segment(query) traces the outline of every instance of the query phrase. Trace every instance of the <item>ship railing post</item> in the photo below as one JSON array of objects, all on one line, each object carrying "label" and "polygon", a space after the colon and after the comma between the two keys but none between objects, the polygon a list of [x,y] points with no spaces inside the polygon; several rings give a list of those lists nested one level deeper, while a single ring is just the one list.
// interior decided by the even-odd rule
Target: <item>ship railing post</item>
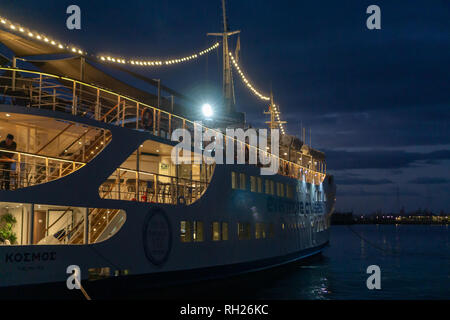
[{"label": "ship railing post", "polygon": [[153,135],[156,135],[156,110],[155,108],[151,108],[153,109]]},{"label": "ship railing post", "polygon": [[139,201],[139,182],[140,174],[139,176],[140,168],[140,164],[139,166],[140,158],[140,152],[139,147],[136,152],[136,179],[135,196],[136,200]]},{"label": "ship railing post", "polygon": [[98,88],[97,87],[96,97],[95,114],[95,119],[98,120],[100,119],[101,112],[100,111],[100,92]]},{"label": "ship railing post", "polygon": [[19,152],[18,156],[17,167],[17,178],[16,189],[18,189],[20,187],[21,183],[20,184],[21,174],[21,155]]},{"label": "ship railing post", "polygon": [[[16,71],[13,71],[12,74],[12,90],[15,91],[16,75]],[[15,70],[16,66],[16,58],[14,55],[12,62],[12,66]]]},{"label": "ship railing post", "polygon": [[85,154],[86,148],[85,149],[86,145],[86,135],[83,135],[83,140],[82,145],[83,143],[82,150],[82,158],[84,162],[86,159],[86,152]]},{"label": "ship railing post", "polygon": [[137,102],[136,107],[136,130],[139,129],[139,102]]},{"label": "ship railing post", "polygon": [[28,238],[28,244],[31,245],[33,244],[34,230],[34,204],[31,204],[30,208],[29,221]]},{"label": "ship railing post", "polygon": [[48,182],[49,180],[49,159],[47,158],[45,158],[45,163],[46,167],[45,170],[46,176],[45,181]]},{"label": "ship railing post", "polygon": [[169,120],[168,127],[169,139],[170,139],[172,132],[172,114],[169,113],[169,118],[168,122]]},{"label": "ship railing post", "polygon": [[157,136],[160,136],[161,135],[160,128],[161,115],[161,111],[159,110],[158,109],[157,120]]},{"label": "ship railing post", "polygon": [[154,196],[155,202],[158,202],[157,195],[157,177],[155,173],[154,176]]},{"label": "ship railing post", "polygon": [[[75,115],[77,114],[77,104],[76,87],[76,83],[77,82],[73,81],[73,86],[72,105],[72,114]],[[39,99],[40,101],[40,98]]]},{"label": "ship railing post", "polygon": [[124,127],[125,121],[126,104],[126,100],[123,101],[122,117],[122,127]]},{"label": "ship railing post", "polygon": [[53,100],[53,105],[52,110],[55,111],[56,109],[56,88],[53,88],[53,98],[52,96]]},{"label": "ship railing post", "polygon": [[120,181],[120,169],[117,170],[117,175],[116,180],[117,178],[116,182],[117,180],[117,188],[118,200],[122,199],[121,198]]},{"label": "ship railing post", "polygon": [[89,244],[89,208],[85,208],[84,215],[84,244]]},{"label": "ship railing post", "polygon": [[39,77],[39,88],[38,103],[38,108],[42,107],[41,106],[41,102],[42,90],[42,74],[40,74]]},{"label": "ship railing post", "polygon": [[117,105],[117,118],[116,125],[118,125],[120,121],[120,105],[121,101],[120,100],[120,96],[116,97],[118,98]]}]

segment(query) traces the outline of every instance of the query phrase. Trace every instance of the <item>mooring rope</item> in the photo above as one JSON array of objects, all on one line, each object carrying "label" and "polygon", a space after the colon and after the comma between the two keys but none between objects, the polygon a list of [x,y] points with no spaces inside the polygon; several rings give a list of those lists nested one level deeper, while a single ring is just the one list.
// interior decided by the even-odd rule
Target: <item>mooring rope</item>
[{"label": "mooring rope", "polygon": [[349,230],[359,238],[371,246],[380,251],[393,255],[400,255],[404,254],[408,255],[412,255],[427,256],[436,258],[437,257],[444,259],[450,259],[450,256],[434,254],[429,254],[421,252],[408,252],[390,249],[384,248],[368,240],[362,236],[357,232],[349,225],[346,225]]},{"label": "mooring rope", "polygon": [[78,281],[78,280],[75,276],[75,280],[80,287],[80,289],[87,301],[88,299],[89,301],[92,300],[85,290],[80,281]]}]

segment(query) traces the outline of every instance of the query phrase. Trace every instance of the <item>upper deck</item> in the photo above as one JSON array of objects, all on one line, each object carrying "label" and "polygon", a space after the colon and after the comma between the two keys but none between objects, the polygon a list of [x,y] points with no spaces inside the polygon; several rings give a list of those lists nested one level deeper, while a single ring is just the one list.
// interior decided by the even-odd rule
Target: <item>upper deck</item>
[{"label": "upper deck", "polygon": [[[51,111],[69,113],[75,116],[88,118],[122,127],[138,130],[146,130],[156,137],[170,144],[170,140],[173,130],[180,128],[186,129],[192,132],[199,129],[204,133],[210,130],[222,135],[225,142],[229,139],[239,147],[254,148],[260,154],[270,157],[279,162],[279,174],[297,179],[305,179],[308,183],[320,184],[326,176],[326,162],[322,159],[316,159],[310,154],[306,154],[292,148],[280,146],[279,156],[273,155],[266,150],[262,150],[221,132],[216,129],[209,128],[194,121],[160,108],[149,105],[138,100],[112,91],[77,80],[61,76],[35,71],[4,67],[0,67],[4,74],[0,76],[0,97],[5,104],[24,106],[30,108],[46,109]],[[143,112],[150,113],[151,119],[151,126],[144,129],[142,118]]]}]

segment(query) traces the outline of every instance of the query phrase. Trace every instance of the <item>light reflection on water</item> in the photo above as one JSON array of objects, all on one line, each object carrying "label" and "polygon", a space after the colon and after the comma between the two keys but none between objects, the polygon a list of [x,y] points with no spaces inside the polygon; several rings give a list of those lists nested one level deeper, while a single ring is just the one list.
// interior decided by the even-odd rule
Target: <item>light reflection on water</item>
[{"label": "light reflection on water", "polygon": [[[371,245],[354,234],[345,226],[332,226],[330,246],[325,249],[322,255],[312,257],[306,261],[270,270],[217,281],[211,281],[198,284],[158,291],[157,298],[169,299],[174,298],[186,298],[186,292],[190,293],[188,298],[209,299],[355,299],[450,299],[450,258],[448,226],[394,225],[360,225],[351,227],[364,239],[370,241]],[[366,286],[367,275],[366,268],[373,264],[381,267],[381,290],[368,290]],[[384,251],[374,248],[371,244],[384,248]],[[152,297],[139,295],[139,298]]]}]

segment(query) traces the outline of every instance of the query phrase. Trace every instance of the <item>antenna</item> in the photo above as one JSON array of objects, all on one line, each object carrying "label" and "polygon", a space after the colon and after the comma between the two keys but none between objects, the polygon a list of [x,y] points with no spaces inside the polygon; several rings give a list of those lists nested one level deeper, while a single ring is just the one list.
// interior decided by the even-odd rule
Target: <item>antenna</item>
[{"label": "antenna", "polygon": [[279,128],[281,124],[284,124],[288,122],[279,120],[279,116],[280,112],[279,113],[279,109],[274,103],[273,94],[271,91],[270,98],[270,104],[268,107],[268,111],[264,111],[264,114],[270,114],[270,121],[268,121],[264,122],[268,124],[270,129],[275,129]]},{"label": "antenna", "polygon": [[222,33],[207,33],[208,36],[222,36],[223,40],[222,46],[223,48],[223,94],[225,102],[225,108],[226,112],[230,113],[235,111],[234,92],[230,60],[229,54],[228,39],[229,36],[240,33],[240,31],[228,31],[226,12],[226,4],[225,0],[222,0],[223,31]]}]

